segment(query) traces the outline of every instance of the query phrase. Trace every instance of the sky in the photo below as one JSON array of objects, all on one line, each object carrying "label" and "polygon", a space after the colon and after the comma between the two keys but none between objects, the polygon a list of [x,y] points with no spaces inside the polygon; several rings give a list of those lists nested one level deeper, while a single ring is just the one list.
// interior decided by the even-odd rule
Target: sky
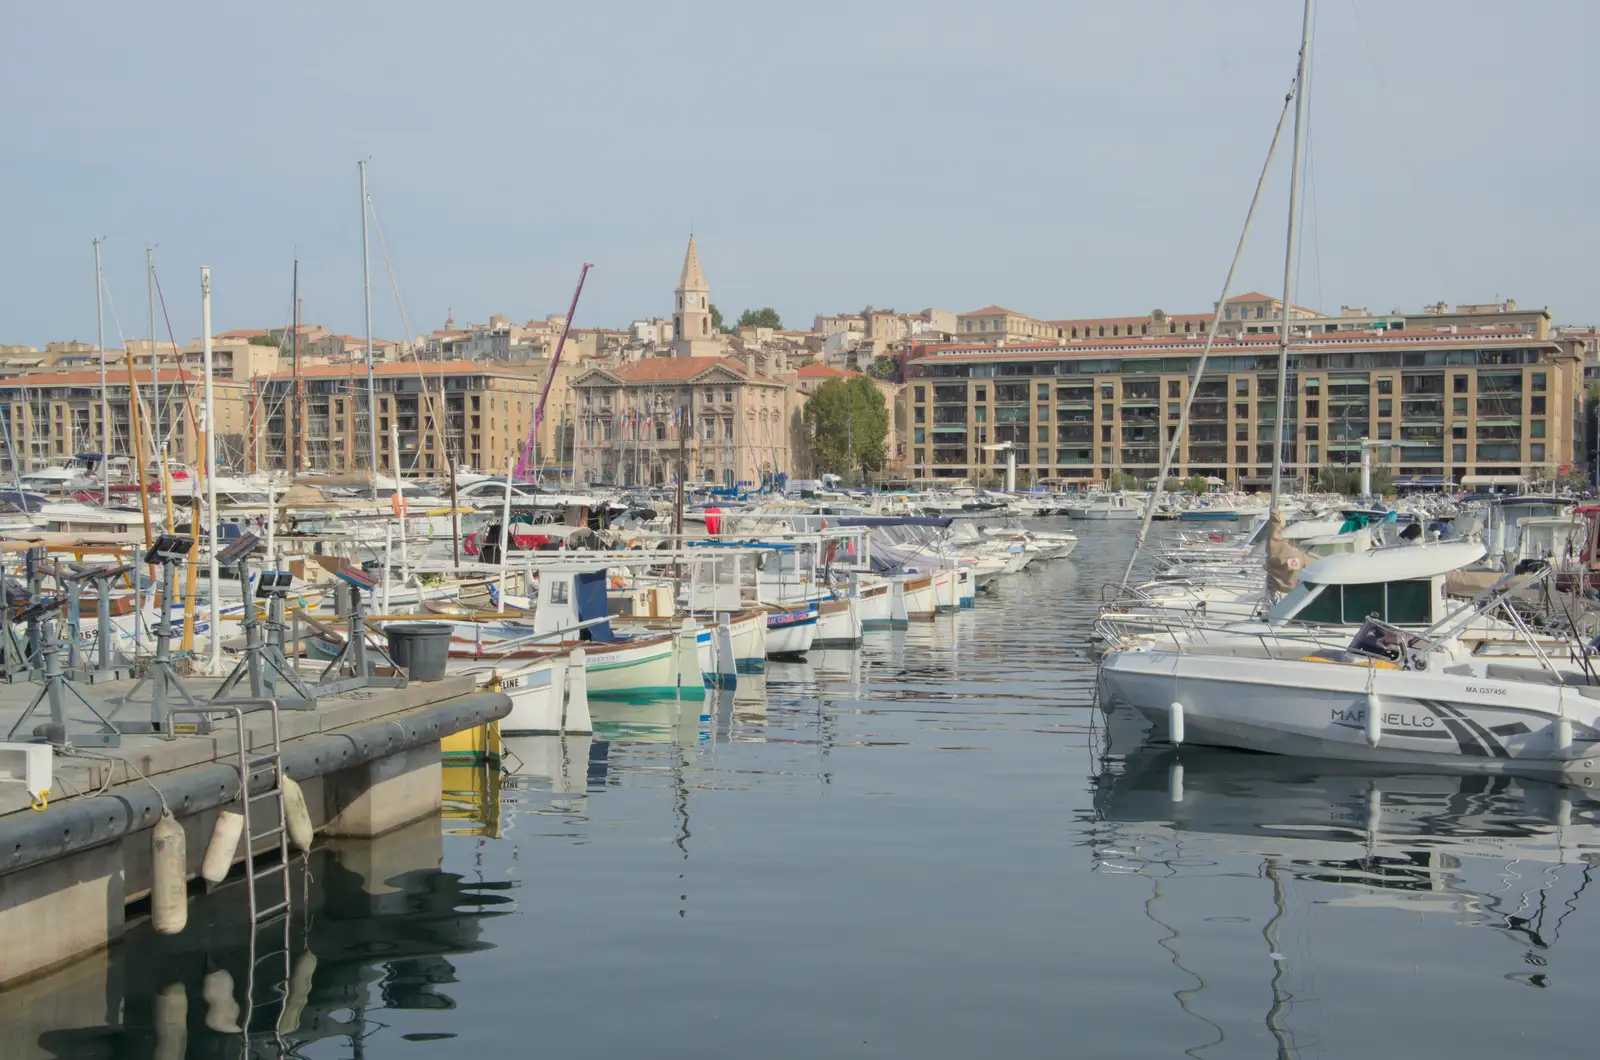
[{"label": "sky", "polygon": [[[615,327],[669,313],[687,236],[694,231],[714,302],[731,318],[745,307],[776,306],[788,326],[808,326],[813,314],[879,307],[965,311],[995,303],[1045,319],[1205,310],[1218,296],[1294,65],[1302,15],[1297,0],[1035,2],[575,3],[94,3],[3,5],[0,134],[0,344],[95,338],[92,237],[104,237],[107,346],[148,333],[143,256],[153,248],[170,324],[181,342],[200,334],[198,267],[213,267],[213,331],[285,324],[297,255],[305,320],[359,336],[364,328],[357,159],[368,159],[369,190],[393,271],[371,236],[373,332],[402,336],[396,289],[414,334],[503,312],[517,321],[564,312],[582,261],[594,262],[575,323]],[[1593,57],[1600,7],[1591,0],[1319,0],[1315,22],[1296,302],[1336,312],[1342,303],[1383,311],[1441,301],[1548,305],[1557,323],[1600,322],[1594,263],[1600,232],[1593,196],[1600,159]],[[1290,151],[1280,149],[1234,290],[1282,291]]]}]

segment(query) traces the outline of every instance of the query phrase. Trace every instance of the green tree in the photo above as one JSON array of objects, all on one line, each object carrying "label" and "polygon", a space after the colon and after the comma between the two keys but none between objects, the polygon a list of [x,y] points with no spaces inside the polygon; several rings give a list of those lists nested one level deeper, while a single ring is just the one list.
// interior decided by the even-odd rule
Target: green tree
[{"label": "green tree", "polygon": [[889,424],[889,413],[882,393],[870,379],[858,376],[848,379],[831,379],[821,385],[805,402],[803,417],[809,431],[814,468],[819,473],[835,473],[851,477],[856,470],[878,471],[886,461],[886,442]]},{"label": "green tree", "polygon": [[1582,490],[1591,485],[1587,475],[1582,471],[1573,469],[1559,474],[1555,480],[1555,488],[1560,489]]},{"label": "green tree", "polygon": [[782,324],[777,310],[771,307],[766,307],[758,309],[746,309],[738,319],[737,327],[769,328],[775,330],[782,330]]},{"label": "green tree", "polygon": [[893,357],[882,355],[875,358],[867,370],[867,374],[874,378],[889,381],[893,381],[897,379],[899,368],[899,362]]},{"label": "green tree", "polygon": [[1184,480],[1183,487],[1186,492],[1195,495],[1205,494],[1208,490],[1209,485],[1205,477],[1197,474],[1193,474]]},{"label": "green tree", "polygon": [[1169,475],[1163,482],[1163,492],[1170,494],[1174,494],[1183,489],[1183,482],[1174,476]]},{"label": "green tree", "polygon": [[724,331],[723,314],[713,302],[709,307],[713,328],[719,331]]},{"label": "green tree", "polygon": [[1114,469],[1106,479],[1106,485],[1109,490],[1138,490],[1139,482],[1136,476],[1131,473]]},{"label": "green tree", "polygon": [[281,344],[279,339],[274,337],[269,334],[262,334],[249,337],[248,343],[253,345],[277,347]]}]

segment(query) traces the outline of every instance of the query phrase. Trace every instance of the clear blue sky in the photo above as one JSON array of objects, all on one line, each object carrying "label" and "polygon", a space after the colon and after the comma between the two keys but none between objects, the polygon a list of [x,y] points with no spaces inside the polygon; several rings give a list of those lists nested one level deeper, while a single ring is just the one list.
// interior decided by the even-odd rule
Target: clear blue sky
[{"label": "clear blue sky", "polygon": [[[127,333],[144,334],[143,247],[152,242],[179,340],[199,335],[197,266],[215,268],[215,329],[282,324],[289,314],[290,259],[299,252],[307,320],[357,334],[362,329],[357,158],[370,157],[370,183],[414,332],[504,311],[517,319],[563,311],[581,261],[596,263],[577,322],[612,326],[665,314],[691,224],[716,303],[728,312],[772,303],[789,323],[865,304],[964,311],[994,302],[1045,317],[1201,310],[1215,297],[1293,64],[1301,9],[1295,0],[944,3],[414,3],[366,4],[7,4],[0,18],[8,58],[0,72],[0,343],[94,337],[91,236],[104,235],[106,275]],[[1333,310],[1514,297],[1572,323],[1600,320],[1593,264],[1600,239],[1593,196],[1600,160],[1593,53],[1600,17],[1595,0],[1321,0],[1317,21],[1305,236],[1298,301]],[[1241,277],[1243,288],[1279,289],[1287,175],[1285,151]],[[400,335],[395,302],[373,239],[375,331]]]}]

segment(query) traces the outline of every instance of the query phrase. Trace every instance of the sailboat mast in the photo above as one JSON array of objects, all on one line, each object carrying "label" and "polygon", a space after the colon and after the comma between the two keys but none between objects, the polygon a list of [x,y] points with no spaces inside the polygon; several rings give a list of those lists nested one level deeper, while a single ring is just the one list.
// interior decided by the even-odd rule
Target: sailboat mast
[{"label": "sailboat mast", "polygon": [[1296,245],[1299,222],[1300,173],[1303,155],[1303,131],[1307,100],[1307,75],[1314,0],[1304,0],[1302,34],[1295,85],[1295,118],[1289,194],[1289,217],[1286,244],[1279,359],[1276,396],[1277,410],[1273,451],[1271,510],[1276,513],[1280,504],[1285,422],[1288,404],[1287,375],[1290,344],[1290,329]]},{"label": "sailboat mast", "polygon": [[107,367],[104,347],[102,274],[100,248],[101,240],[96,237],[93,241],[96,279],[97,350],[99,358],[101,430],[100,447],[102,451],[101,471],[102,475],[102,506],[109,506],[110,457],[112,449],[112,432],[107,394]]},{"label": "sailboat mast", "polygon": [[378,500],[377,471],[377,440],[376,401],[373,362],[372,335],[372,316],[370,294],[370,273],[368,227],[368,198],[367,194],[365,160],[360,160],[359,165],[362,220],[364,308],[365,312],[365,354],[367,381],[368,429],[369,443],[369,468],[372,478],[372,500]]},{"label": "sailboat mast", "polygon": [[294,258],[293,267],[292,290],[293,313],[292,318],[292,391],[291,398],[292,426],[297,429],[288,435],[287,442],[290,449],[288,462],[291,479],[300,472],[301,432],[301,363],[299,345],[301,308],[298,293],[298,259]]},{"label": "sailboat mast", "polygon": [[[149,336],[151,363],[151,378],[153,387],[151,405],[151,442],[153,455],[161,450],[161,418],[158,359],[156,349],[156,329],[154,313],[155,307],[153,260],[152,249],[147,247],[147,288],[149,319]],[[144,472],[140,467],[141,457],[136,453],[134,463],[142,479]]]},{"label": "sailboat mast", "polygon": [[[214,674],[220,671],[221,627],[222,605],[219,590],[220,579],[216,474],[216,437],[218,420],[213,383],[214,377],[211,308],[211,269],[204,265],[201,269],[203,382],[205,417],[203,426],[204,448],[204,466],[202,470],[206,486],[206,512],[205,525],[209,556],[209,593],[212,629],[209,643],[207,672]],[[246,586],[241,583],[240,590],[245,607],[251,606]],[[192,632],[192,607],[186,617],[186,631]]]}]

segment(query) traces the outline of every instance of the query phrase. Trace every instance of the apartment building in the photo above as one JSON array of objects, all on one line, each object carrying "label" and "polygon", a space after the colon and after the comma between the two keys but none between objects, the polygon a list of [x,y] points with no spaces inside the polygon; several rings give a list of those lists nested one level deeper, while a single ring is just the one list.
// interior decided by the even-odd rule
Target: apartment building
[{"label": "apartment building", "polygon": [[[396,445],[401,476],[432,477],[446,472],[446,444],[459,467],[503,474],[508,460],[524,446],[543,384],[547,363],[513,367],[451,361],[376,365],[372,373],[377,401],[378,469],[386,474],[395,468]],[[365,470],[369,465],[368,393],[364,365],[304,367],[297,378],[287,372],[256,380],[252,393],[253,467],[335,473]],[[543,464],[571,451],[572,420],[564,381],[568,373],[557,372],[540,430],[538,460]]]},{"label": "apartment building", "polygon": [[[1581,344],[1571,340],[1539,340],[1515,328],[1321,334],[1296,339],[1291,354],[1284,458],[1293,482],[1329,465],[1357,464],[1363,440],[1392,442],[1376,448],[1376,460],[1392,467],[1397,484],[1424,487],[1460,482],[1467,475],[1547,477],[1573,462],[1575,425],[1582,397]],[[1163,443],[1176,435],[1203,337],[1146,335],[1024,347],[953,346],[940,348],[908,362],[910,468],[919,478],[980,480],[1005,459],[984,446],[1009,442],[1016,450],[1022,480],[1097,481],[1119,470],[1152,479],[1158,470]],[[1269,484],[1278,400],[1276,338],[1246,335],[1218,340],[1199,383],[1173,474],[1214,476],[1243,489]]]},{"label": "apartment building", "polygon": [[[0,455],[0,469],[11,471],[19,465],[24,472],[66,462],[81,452],[125,456],[132,452],[129,388],[125,369],[108,373],[103,402],[99,370],[40,374],[0,379],[0,418],[11,430]],[[159,422],[160,436],[155,447],[173,461],[192,466],[204,458],[197,427],[203,404],[203,379],[197,373],[163,368],[157,385],[145,372],[139,379],[141,448],[148,461],[155,424]],[[217,379],[213,388],[217,403],[218,461],[226,466],[242,467],[246,456],[249,422],[249,384]],[[159,400],[158,417],[152,415],[151,398]]]}]

